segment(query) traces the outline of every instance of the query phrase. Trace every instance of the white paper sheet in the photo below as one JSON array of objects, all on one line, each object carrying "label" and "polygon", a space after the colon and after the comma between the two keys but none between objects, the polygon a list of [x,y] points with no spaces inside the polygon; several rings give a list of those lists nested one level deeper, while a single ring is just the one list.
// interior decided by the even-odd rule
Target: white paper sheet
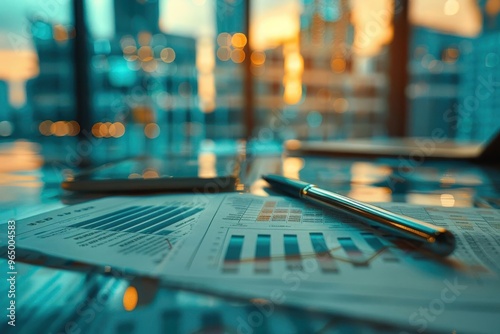
[{"label": "white paper sheet", "polygon": [[[449,259],[430,258],[414,251],[393,246],[385,234],[369,228],[351,216],[307,205],[298,200],[279,197],[258,197],[247,195],[229,195],[221,202],[210,222],[206,220],[170,254],[168,260],[160,266],[158,274],[169,280],[177,281],[193,288],[252,298],[261,298],[262,302],[273,307],[286,304],[340,313],[367,319],[392,322],[415,332],[429,330],[488,332],[500,324],[500,284],[499,275],[500,255],[500,211],[487,209],[424,207],[396,204],[382,204],[384,208],[427,221],[451,230],[457,236],[457,249]],[[179,268],[173,276],[171,268]]]},{"label": "white paper sheet", "polygon": [[446,259],[428,257],[411,249],[404,242],[374,229],[350,215],[334,211],[324,210],[295,199],[279,197],[259,197],[248,195],[229,195],[221,202],[212,221],[204,220],[182,245],[175,249],[166,266],[182,266],[184,274],[204,277],[258,279],[266,280],[281,279],[288,273],[305,273],[309,282],[342,284],[358,283],[364,286],[402,288],[413,286],[407,279],[411,277],[419,286],[459,275],[464,280],[484,284],[498,279],[500,271],[500,214],[497,210],[481,209],[429,208],[396,204],[382,205],[387,209],[414,217],[450,229],[457,236],[457,248],[453,255]]},{"label": "white paper sheet", "polygon": [[177,241],[189,233],[200,216],[208,202],[217,203],[218,199],[211,196],[169,195],[171,196],[115,197],[63,208],[16,222],[16,241],[18,249],[25,249],[81,262],[145,273],[151,273],[170,251]]}]

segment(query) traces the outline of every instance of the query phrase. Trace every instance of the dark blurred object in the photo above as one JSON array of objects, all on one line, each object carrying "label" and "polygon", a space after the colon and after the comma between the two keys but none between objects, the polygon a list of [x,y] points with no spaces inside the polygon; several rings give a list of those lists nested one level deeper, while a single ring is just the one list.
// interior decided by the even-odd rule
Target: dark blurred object
[{"label": "dark blurred object", "polygon": [[124,160],[113,163],[108,163],[67,178],[62,182],[62,188],[69,191],[115,193],[127,194],[133,192],[158,192],[187,191],[208,192],[235,191],[240,168],[237,157],[218,158],[212,153],[201,154],[196,157],[170,156],[160,159],[145,157]]},{"label": "dark blurred object", "polygon": [[296,140],[292,140],[285,142],[285,148],[289,154],[319,154],[337,156],[380,157],[394,157],[407,158],[411,160],[423,161],[426,159],[459,159],[487,163],[500,163],[500,130],[495,136],[486,143],[468,144],[461,144],[451,140],[447,140],[443,138],[432,139],[424,138],[403,138],[378,140],[356,139],[345,141],[317,142],[301,142]]}]

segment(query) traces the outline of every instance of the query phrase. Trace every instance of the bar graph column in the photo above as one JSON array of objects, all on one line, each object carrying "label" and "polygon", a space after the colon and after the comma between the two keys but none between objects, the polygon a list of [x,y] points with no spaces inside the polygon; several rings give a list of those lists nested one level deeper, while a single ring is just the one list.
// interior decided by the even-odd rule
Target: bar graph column
[{"label": "bar graph column", "polygon": [[341,246],[344,250],[349,258],[349,259],[353,261],[352,264],[357,267],[368,267],[368,264],[364,262],[364,257],[362,252],[355,244],[353,240],[349,237],[339,237],[338,240]]},{"label": "bar graph column", "polygon": [[238,271],[239,265],[241,258],[241,254],[244,240],[244,236],[240,235],[232,235],[229,242],[224,259],[223,271],[229,273]]},{"label": "bar graph column", "polygon": [[285,234],[284,237],[284,244],[285,254],[286,266],[288,270],[297,271],[302,271],[303,269],[298,241],[297,235]]},{"label": "bar graph column", "polygon": [[338,272],[338,268],[333,257],[330,252],[326,244],[323,233],[310,233],[310,238],[314,251],[316,255],[316,258],[321,268],[322,272],[327,273],[331,273]]},{"label": "bar graph column", "polygon": [[379,252],[383,251],[384,252],[382,256],[383,261],[390,262],[399,262],[398,256],[397,258],[394,253],[389,250],[380,240],[371,233],[362,233],[363,237],[368,244],[372,247],[375,252]]},{"label": "bar graph column", "polygon": [[256,261],[255,266],[255,273],[270,273],[270,255],[271,249],[270,251],[271,236],[269,235],[259,234],[257,237],[257,243],[255,253],[255,257]]}]

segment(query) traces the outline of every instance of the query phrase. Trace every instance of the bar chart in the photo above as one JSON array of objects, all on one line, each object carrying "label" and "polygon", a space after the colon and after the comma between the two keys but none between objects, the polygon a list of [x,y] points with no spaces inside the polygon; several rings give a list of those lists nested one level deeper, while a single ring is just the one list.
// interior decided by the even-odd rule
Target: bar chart
[{"label": "bar chart", "polygon": [[[180,276],[195,279],[201,278],[200,285],[207,280],[216,282],[221,291],[241,289],[242,284],[269,289],[263,297],[267,298],[277,291],[315,290],[320,285],[327,290],[342,293],[341,284],[348,285],[360,291],[368,286],[373,287],[372,293],[377,294],[383,289],[400,290],[415,289],[407,283],[416,280],[439,288],[443,283],[443,279],[454,279],[458,275],[465,281],[477,279],[477,273],[481,272],[485,280],[495,276],[496,265],[487,263],[487,259],[481,256],[481,249],[494,244],[496,236],[491,226],[499,219],[490,209],[472,218],[481,222],[474,225],[474,231],[482,234],[474,239],[484,241],[479,250],[478,243],[472,243],[468,229],[459,237],[456,251],[450,259],[445,259],[420,251],[417,244],[376,228],[356,217],[310,205],[294,198],[262,197],[241,194],[226,196],[218,207],[211,206],[212,219],[200,221],[180,247],[172,250],[169,265],[177,269],[182,266]],[[392,204],[382,207],[398,213],[405,214],[454,231],[460,228],[464,210],[418,207],[409,205]]]},{"label": "bar chart", "polygon": [[[305,261],[314,261],[322,274],[337,274],[342,266],[348,266],[354,268],[369,268],[371,263],[376,260],[387,262],[399,262],[399,259],[386,241],[382,241],[379,237],[369,233],[360,233],[358,238],[351,236],[340,237],[334,233],[327,231],[310,232],[304,231],[296,231],[292,233],[271,230],[261,233],[253,230],[247,231],[230,230],[227,235],[226,242],[221,243],[223,246],[222,250],[211,248],[218,251],[222,258],[221,272],[227,274],[236,274],[241,270],[261,275],[272,274],[273,267],[277,272],[288,271],[305,271]],[[212,258],[214,268],[219,268],[216,251]]]},{"label": "bar chart", "polygon": [[[293,275],[297,279],[304,277],[316,282],[347,282],[358,281],[375,273],[381,277],[389,275],[399,275],[404,272],[409,275],[422,275],[418,268],[432,265],[428,258],[416,249],[417,245],[384,232],[367,224],[356,217],[344,213],[317,207],[292,198],[240,196],[227,196],[215,213],[214,217],[206,228],[196,229],[190,243],[198,245],[188,260],[184,258],[189,264],[186,269],[190,275],[202,275],[206,277],[234,278],[251,279],[255,278],[284,280],[283,275]],[[404,207],[403,210],[412,210],[413,215],[432,222],[435,215],[432,210],[413,212],[414,208]],[[172,257],[180,260],[185,255],[179,254]],[[441,267],[435,269],[445,271],[450,269]]]},{"label": "bar chart", "polygon": [[114,231],[145,234],[164,235],[168,235],[174,231],[173,227],[177,228],[184,223],[188,222],[190,217],[194,219],[195,215],[202,211],[203,207],[167,206],[131,206],[126,208],[114,211],[107,214],[96,217],[68,226],[72,228],[77,228],[106,231]]}]

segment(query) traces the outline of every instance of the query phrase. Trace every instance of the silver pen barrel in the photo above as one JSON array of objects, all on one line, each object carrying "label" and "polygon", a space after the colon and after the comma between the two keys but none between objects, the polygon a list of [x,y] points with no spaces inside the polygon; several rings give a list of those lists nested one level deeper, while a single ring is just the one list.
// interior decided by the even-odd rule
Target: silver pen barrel
[{"label": "silver pen barrel", "polygon": [[349,212],[374,222],[379,226],[399,236],[411,239],[420,242],[422,247],[442,256],[446,256],[452,253],[455,248],[455,238],[453,234],[445,229],[413,218],[397,214],[369,204],[363,203],[353,199],[325,190],[318,188],[312,184],[303,188],[301,197],[310,201],[326,206]]},{"label": "silver pen barrel", "polygon": [[303,181],[286,178],[280,175],[267,175],[262,177],[274,188],[289,195],[300,198],[325,206],[342,210],[369,220],[371,224],[375,223],[379,226],[395,235],[403,237],[419,242],[421,247],[434,253],[442,256],[446,256],[452,253],[455,248],[456,243],[454,235],[449,231],[443,228],[409,217],[402,215],[368,204],[325,190],[319,188],[314,185]]}]

